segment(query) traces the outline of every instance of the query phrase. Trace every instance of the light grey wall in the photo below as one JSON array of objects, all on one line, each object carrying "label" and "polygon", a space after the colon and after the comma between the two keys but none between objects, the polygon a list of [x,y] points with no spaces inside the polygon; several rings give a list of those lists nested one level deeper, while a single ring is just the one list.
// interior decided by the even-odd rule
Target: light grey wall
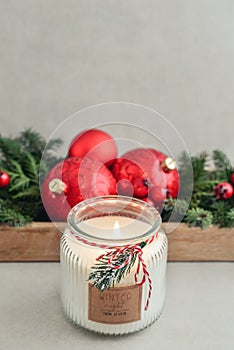
[{"label": "light grey wall", "polygon": [[115,0],[19,0],[0,0],[0,42],[1,46],[0,61],[0,122],[1,132],[5,134],[15,134],[30,125],[42,132],[45,136],[49,136],[58,123],[81,108],[98,103],[110,101],[128,101],[149,106],[156,109],[170,120],[180,132],[192,153],[205,149],[221,148],[234,160],[233,114],[234,106],[234,0]]}]

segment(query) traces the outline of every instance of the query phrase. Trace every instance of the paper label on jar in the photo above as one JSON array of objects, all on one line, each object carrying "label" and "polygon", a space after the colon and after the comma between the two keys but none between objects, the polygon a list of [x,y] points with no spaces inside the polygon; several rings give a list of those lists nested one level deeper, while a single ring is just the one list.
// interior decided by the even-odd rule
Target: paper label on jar
[{"label": "paper label on jar", "polygon": [[110,288],[111,289],[101,292],[91,284],[89,284],[89,293],[88,300],[89,304],[88,315],[88,319],[99,323],[112,324],[120,324],[133,322],[137,321],[141,319],[141,310],[142,290],[142,286],[136,285],[127,286]]}]

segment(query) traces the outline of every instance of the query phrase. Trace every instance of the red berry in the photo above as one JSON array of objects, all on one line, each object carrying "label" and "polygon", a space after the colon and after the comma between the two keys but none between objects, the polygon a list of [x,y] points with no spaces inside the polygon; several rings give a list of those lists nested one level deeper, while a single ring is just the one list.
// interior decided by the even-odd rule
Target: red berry
[{"label": "red berry", "polygon": [[0,169],[0,188],[2,188],[8,186],[10,182],[10,177],[8,173],[4,171],[1,171]]},{"label": "red berry", "polygon": [[226,182],[221,182],[223,183],[219,183],[215,188],[215,194],[217,199],[228,199],[232,197],[233,193],[233,189],[232,185]]},{"label": "red berry", "polygon": [[91,129],[86,131],[82,132],[75,137],[71,143],[68,153],[69,157],[79,157],[83,158],[87,155],[95,158],[102,163],[107,165],[108,167],[111,166],[117,156],[117,147],[115,142],[111,136],[105,132],[100,130],[95,129]]}]

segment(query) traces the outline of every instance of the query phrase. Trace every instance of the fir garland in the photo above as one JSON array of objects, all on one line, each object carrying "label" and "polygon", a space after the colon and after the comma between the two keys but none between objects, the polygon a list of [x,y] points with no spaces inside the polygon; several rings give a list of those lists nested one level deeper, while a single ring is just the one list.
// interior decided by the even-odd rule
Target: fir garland
[{"label": "fir garland", "polygon": [[[42,153],[46,145],[46,141],[38,132],[28,129],[15,138],[0,136],[0,169],[4,170],[10,175],[11,179],[9,186],[0,190],[0,223],[7,223],[14,226],[20,226],[32,221],[44,221],[49,219],[44,209],[41,201],[38,176]],[[234,172],[234,168],[231,162],[223,152],[219,150],[213,150],[211,157],[205,152],[191,158],[194,176],[194,185],[192,197],[187,211],[183,220],[191,226],[197,226],[205,228],[213,224],[223,227],[234,227],[234,196],[229,199],[216,199],[214,193],[214,187],[221,182],[227,182],[231,183],[231,177]],[[188,200],[186,197],[186,181],[189,172],[188,159],[186,155],[182,155],[179,166],[180,176],[184,191],[183,199],[167,199],[164,204],[164,209],[162,213],[162,217],[163,221],[168,221],[173,210],[178,214],[178,220],[188,206]],[[41,165],[41,174],[42,179],[48,173],[51,168],[61,160],[56,157],[56,150],[63,142],[59,139],[53,139],[47,146]],[[211,171],[208,166],[212,160],[214,167]]]},{"label": "fir garland", "polygon": [[[19,137],[13,138],[0,136],[0,169],[5,171],[9,174],[11,179],[10,184],[7,188],[1,188],[0,195],[0,223],[7,223],[13,226],[21,226],[34,220],[48,220],[41,201],[39,185],[39,170],[42,153],[46,145],[46,140],[38,133],[29,128],[21,133]],[[50,168],[58,162],[57,158],[53,153],[63,142],[59,139],[53,139],[47,147],[43,163],[41,164],[42,174],[42,178],[48,172]]]}]

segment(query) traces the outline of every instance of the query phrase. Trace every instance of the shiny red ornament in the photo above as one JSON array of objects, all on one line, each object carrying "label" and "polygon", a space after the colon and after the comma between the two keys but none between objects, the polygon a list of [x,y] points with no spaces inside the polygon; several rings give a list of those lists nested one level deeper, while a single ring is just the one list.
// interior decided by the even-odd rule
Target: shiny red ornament
[{"label": "shiny red ornament", "polygon": [[148,187],[147,176],[137,162],[132,161],[128,159],[123,156],[115,161],[114,166],[113,164],[112,172],[115,177],[117,181],[117,188],[118,194],[123,195],[131,196],[132,195],[139,198],[147,196],[148,192]]},{"label": "shiny red ornament", "polygon": [[[171,158],[161,152],[152,149],[140,148],[129,151],[115,161],[112,168],[112,172],[117,180],[117,189],[119,194],[125,195],[129,195],[130,186],[126,184],[129,182],[132,186],[134,196],[140,198],[150,196],[151,200],[157,203],[168,197],[176,198],[179,190],[179,174],[176,168],[175,163]],[[119,181],[121,181],[123,185],[119,185]]]},{"label": "shiny red ornament", "polygon": [[61,221],[66,220],[68,213],[73,206],[85,199],[99,196],[116,194],[116,182],[112,174],[107,167],[97,160],[86,156],[84,159],[77,157],[71,157],[73,158],[68,158],[56,165],[49,173],[44,181],[42,188],[42,198],[43,204],[50,218],[53,220]]},{"label": "shiny red ornament", "polygon": [[83,158],[87,155],[92,157],[107,165],[108,167],[112,165],[117,156],[117,147],[115,142],[111,136],[105,132],[100,130],[94,129],[90,129],[85,131],[84,131],[77,135],[73,140],[70,145],[68,153],[69,157],[79,157]]},{"label": "shiny red ornament", "polygon": [[[180,182],[179,177],[179,173],[176,167],[176,163],[175,162],[172,158],[161,152],[151,149],[155,157],[159,160],[161,169],[163,173],[162,177],[164,177],[165,184],[165,188],[167,191],[167,197],[176,198],[177,198],[178,195]],[[156,181],[156,185],[159,185],[157,184],[157,180],[155,177]]]},{"label": "shiny red ornament", "polygon": [[219,183],[215,188],[215,193],[216,199],[226,199],[224,200],[231,198],[233,195],[233,186],[227,182],[221,182],[223,183]]},{"label": "shiny red ornament", "polygon": [[120,179],[117,184],[117,192],[119,195],[123,195],[131,197],[134,195],[134,189],[132,184],[129,180],[125,179]]},{"label": "shiny red ornament", "polygon": [[159,186],[152,186],[149,190],[149,198],[155,203],[160,203],[164,201],[164,200],[168,198],[168,192],[166,188]]},{"label": "shiny red ornament", "polygon": [[8,186],[10,183],[10,177],[8,173],[2,170],[0,170],[0,188],[2,188]]}]

